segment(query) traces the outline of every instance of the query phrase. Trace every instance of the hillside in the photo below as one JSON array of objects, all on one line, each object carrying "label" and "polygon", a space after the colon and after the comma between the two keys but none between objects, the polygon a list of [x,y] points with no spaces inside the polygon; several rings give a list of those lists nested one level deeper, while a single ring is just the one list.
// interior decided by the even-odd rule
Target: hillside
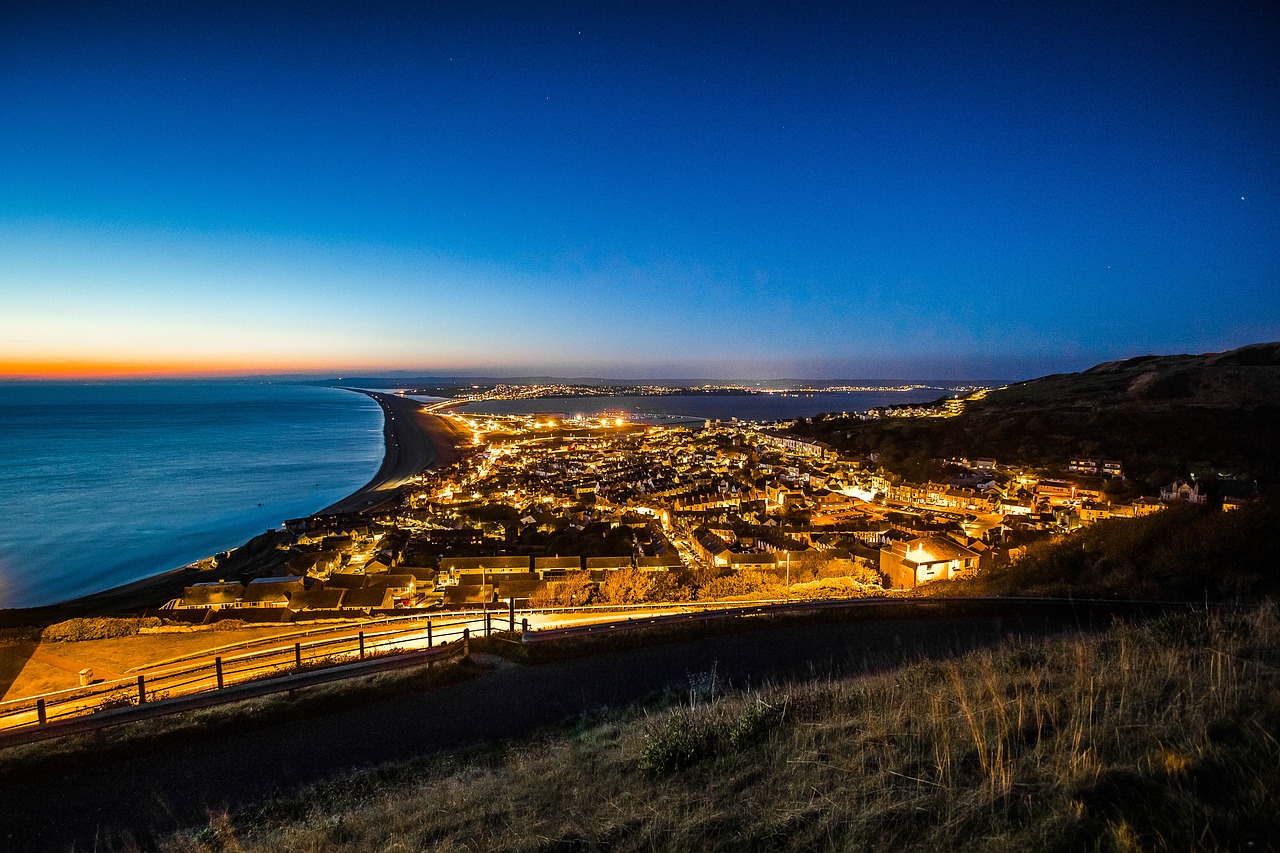
[{"label": "hillside", "polygon": [[1063,537],[1031,544],[1024,556],[1012,564],[1004,554],[972,578],[935,582],[922,587],[919,594],[934,596],[972,595],[1033,596],[1199,601],[1264,601],[1280,595],[1280,575],[1273,556],[1280,550],[1280,501],[1273,496],[1232,513],[1184,504],[1144,518],[1104,520]]},{"label": "hillside", "polygon": [[711,670],[661,701],[606,712],[488,748],[403,761],[343,777],[248,808],[212,815],[207,825],[167,838],[160,849],[190,853],[225,851],[501,850],[506,851],[795,850],[1236,850],[1269,848],[1280,833],[1277,728],[1280,718],[1275,692],[1280,630],[1273,607],[1243,615],[1190,612],[1105,632],[1047,639],[1022,638],[946,661],[928,660],[861,677],[816,671],[813,677],[751,690],[732,690]]},{"label": "hillside", "polygon": [[1102,364],[1078,373],[1052,375],[998,389],[966,406],[963,413],[953,418],[893,418],[819,417],[795,425],[794,432],[827,441],[838,449],[860,455],[879,454],[880,465],[909,477],[927,477],[932,459],[960,456],[997,458],[1001,463],[1051,467],[1063,466],[1071,456],[1080,455],[1122,460],[1128,476],[1157,486],[1193,472],[1199,477],[1253,480],[1274,484],[1280,476],[1280,456],[1274,442],[1280,431],[1280,343],[1262,343],[1219,354],[1146,356]]}]

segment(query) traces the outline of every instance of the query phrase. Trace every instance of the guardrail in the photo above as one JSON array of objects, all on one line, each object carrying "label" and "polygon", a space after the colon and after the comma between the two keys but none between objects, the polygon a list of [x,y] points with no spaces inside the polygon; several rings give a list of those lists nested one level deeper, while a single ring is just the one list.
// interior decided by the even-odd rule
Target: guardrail
[{"label": "guardrail", "polygon": [[635,631],[651,627],[753,617],[763,617],[840,610],[879,610],[897,608],[907,611],[952,610],[976,607],[996,611],[1008,611],[1010,615],[1025,616],[1030,608],[1052,609],[1058,612],[1100,610],[1117,615],[1121,613],[1141,614],[1188,608],[1220,610],[1248,609],[1249,605],[1228,603],[1092,599],[1063,599],[1028,597],[901,597],[802,601],[769,601],[690,612],[530,631],[525,624],[521,633],[521,643],[529,644],[566,638]]},{"label": "guardrail", "polygon": [[442,663],[466,657],[469,652],[469,640],[465,637],[432,649],[370,660],[354,662],[296,674],[248,682],[215,691],[159,700],[140,705],[112,709],[0,733],[0,748],[102,729],[110,726],[195,710],[212,706],[289,691],[359,676],[365,676],[415,665]]},{"label": "guardrail", "polygon": [[[207,657],[190,662],[181,662],[134,676],[38,695],[0,702],[0,731],[34,726],[43,727],[72,718],[150,704],[189,694],[224,691],[237,685],[383,657],[432,648],[465,636],[475,618],[444,622],[429,620],[407,627],[376,631],[362,630],[314,640],[263,639],[270,647]],[[487,634],[492,618],[484,620]]]},{"label": "guardrail", "polygon": [[[438,659],[442,645],[464,644],[473,623],[486,637],[504,623],[516,632],[516,610],[510,605],[505,609],[451,614],[462,618],[444,622],[416,617],[395,617],[363,624],[362,630],[303,642],[304,637],[335,631],[331,628],[251,641],[245,650],[152,669],[149,673],[0,703],[0,747],[142,718],[217,704]],[[1103,609],[1113,613],[1189,607],[1186,602],[1149,602],[1090,599],[974,598],[880,598],[777,602],[706,603],[695,611],[530,631],[527,616],[533,613],[581,613],[603,610],[640,612],[682,604],[530,609],[520,611],[519,642],[529,644],[565,638],[623,632],[665,625],[838,610],[904,608],[911,611],[954,610],[973,605],[1023,615],[1018,608],[1034,607]],[[1205,603],[1204,607],[1236,609],[1231,605]],[[403,628],[396,624],[407,620],[414,623]],[[366,629],[385,626],[387,630],[373,631]]]},{"label": "guardrail", "polygon": [[[250,640],[214,650],[186,655],[148,667],[146,672],[84,686],[0,702],[0,733],[30,726],[43,726],[89,714],[98,714],[120,708],[141,706],[183,695],[222,690],[244,682],[365,659],[408,649],[427,648],[460,637],[469,624],[487,635],[504,623],[516,630],[514,606],[508,608],[451,612],[443,618],[424,618],[423,614],[383,617],[362,622],[358,631],[329,636],[342,629],[334,625],[310,627],[301,631]],[[641,610],[670,605],[636,605],[628,607],[610,606],[531,609],[520,613],[579,613],[603,610]]]}]

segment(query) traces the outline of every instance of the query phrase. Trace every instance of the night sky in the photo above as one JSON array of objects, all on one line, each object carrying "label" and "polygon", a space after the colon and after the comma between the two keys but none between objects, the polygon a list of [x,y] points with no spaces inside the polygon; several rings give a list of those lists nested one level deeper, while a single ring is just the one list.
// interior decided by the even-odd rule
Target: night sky
[{"label": "night sky", "polygon": [[41,3],[0,9],[0,376],[321,371],[592,375],[616,378],[1021,378],[1149,352],[1205,352],[1280,337],[1280,4],[1252,3],[592,3],[246,4]]}]

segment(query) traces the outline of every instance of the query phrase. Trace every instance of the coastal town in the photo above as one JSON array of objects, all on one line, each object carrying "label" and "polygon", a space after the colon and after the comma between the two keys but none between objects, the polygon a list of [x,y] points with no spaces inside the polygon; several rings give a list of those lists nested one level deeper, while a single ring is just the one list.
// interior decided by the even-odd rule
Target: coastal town
[{"label": "coastal town", "polygon": [[[480,607],[571,607],[699,600],[782,600],[901,595],[939,579],[971,576],[983,567],[1017,561],[1027,546],[1105,519],[1145,516],[1177,502],[1203,502],[1199,484],[1176,481],[1157,496],[1127,496],[1123,460],[1083,457],[1063,459],[1059,471],[1027,470],[987,457],[938,459],[946,478],[915,483],[882,469],[875,458],[854,458],[785,430],[786,423],[704,420],[675,426],[652,423],[623,412],[572,417],[561,411],[524,416],[466,414],[456,404],[436,405],[427,417],[448,428],[457,448],[449,462],[417,474],[389,500],[362,512],[328,513],[290,521],[272,535],[270,568],[193,584],[163,608],[166,617],[198,622],[227,618],[268,622]],[[977,388],[965,396],[868,417],[950,417],[987,391]],[[523,387],[507,396],[538,397]]]}]

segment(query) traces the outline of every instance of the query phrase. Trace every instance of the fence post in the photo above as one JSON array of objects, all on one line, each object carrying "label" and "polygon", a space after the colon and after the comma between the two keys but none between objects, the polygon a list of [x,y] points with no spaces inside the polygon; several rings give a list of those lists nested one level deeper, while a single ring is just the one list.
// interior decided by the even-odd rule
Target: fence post
[{"label": "fence post", "polygon": [[428,649],[431,649],[433,646],[433,637],[432,624],[429,619],[427,622],[427,637]]},{"label": "fence post", "polygon": [[36,707],[39,725],[43,725],[47,723],[47,718],[46,701],[43,697],[37,700]]},{"label": "fence post", "polygon": [[523,640],[523,634],[528,633],[529,629],[529,625],[528,618],[522,618],[521,622],[522,642]]},{"label": "fence post", "polygon": [[469,642],[470,632],[469,627],[463,627],[463,647],[464,657],[469,657]]},{"label": "fence post", "polygon": [[300,670],[302,665],[301,649],[300,642],[295,642],[295,667]]},{"label": "fence post", "polygon": [[514,633],[516,624],[515,619],[515,606],[514,595],[509,601],[510,630]]},{"label": "fence post", "polygon": [[145,684],[145,676],[140,674],[137,678],[138,700],[139,705],[146,703]]},{"label": "fence post", "polygon": [[487,608],[484,614],[484,634],[487,638],[491,633],[491,616]]},{"label": "fence post", "polygon": [[358,632],[359,648],[359,660],[365,660],[365,640],[364,631]]},{"label": "fence post", "polygon": [[222,656],[217,656],[215,660],[217,687],[220,691],[224,686],[224,677]]}]

